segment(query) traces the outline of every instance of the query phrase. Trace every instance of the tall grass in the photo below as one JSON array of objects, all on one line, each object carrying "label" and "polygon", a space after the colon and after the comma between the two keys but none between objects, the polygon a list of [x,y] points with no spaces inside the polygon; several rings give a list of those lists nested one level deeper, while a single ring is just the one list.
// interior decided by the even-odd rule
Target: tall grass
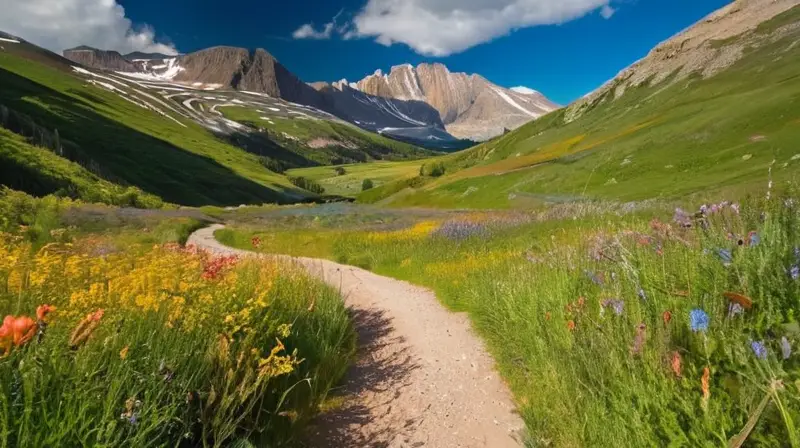
[{"label": "tall grass", "polygon": [[[579,446],[686,446],[729,445],[799,446],[797,424],[800,414],[797,344],[800,340],[797,297],[800,292],[800,214],[797,200],[786,197],[769,202],[753,201],[742,207],[726,203],[705,207],[696,213],[677,212],[674,218],[659,214],[659,219],[610,213],[540,222],[535,216],[469,215],[428,227],[428,231],[318,232],[317,240],[329,249],[328,257],[371,267],[375,271],[431,287],[450,308],[467,311],[498,361],[498,368],[510,384],[527,425],[530,445]],[[255,232],[267,242],[269,232]]]},{"label": "tall grass", "polygon": [[[134,244],[94,235],[71,241],[49,243],[37,250],[24,236],[0,233],[0,309],[10,316],[0,333],[0,446],[223,446],[246,441],[259,445],[280,446],[294,440],[347,367],[354,348],[354,334],[343,305],[336,292],[291,267],[267,262],[217,258],[175,245]],[[45,304],[56,308],[51,314],[40,313]]]}]

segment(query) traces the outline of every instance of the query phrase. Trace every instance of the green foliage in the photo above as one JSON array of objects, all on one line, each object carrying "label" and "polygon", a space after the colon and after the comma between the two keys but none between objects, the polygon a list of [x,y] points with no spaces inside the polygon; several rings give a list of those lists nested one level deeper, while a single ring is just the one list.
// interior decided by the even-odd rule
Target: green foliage
[{"label": "green foliage", "polygon": [[334,170],[337,175],[338,176],[342,176],[347,174],[347,170],[343,167],[341,166],[337,166],[339,167],[335,167]]},{"label": "green foliage", "polygon": [[439,161],[427,164],[423,164],[420,168],[420,176],[439,177],[443,176],[447,170],[444,162]]},{"label": "green foliage", "polygon": [[364,179],[364,180],[362,183],[362,191],[366,191],[374,188],[374,184],[372,180],[368,179]]},{"label": "green foliage", "polygon": [[298,187],[316,194],[322,194],[326,191],[320,184],[312,180],[302,177],[290,177],[289,179],[294,185]]}]

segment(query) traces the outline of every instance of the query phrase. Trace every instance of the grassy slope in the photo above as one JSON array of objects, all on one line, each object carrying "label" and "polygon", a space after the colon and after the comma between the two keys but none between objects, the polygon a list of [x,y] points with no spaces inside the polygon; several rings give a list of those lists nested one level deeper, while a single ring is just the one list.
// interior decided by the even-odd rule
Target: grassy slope
[{"label": "grassy slope", "polygon": [[115,205],[145,207],[156,207],[162,204],[161,200],[154,196],[145,194],[135,188],[125,188],[102,179],[81,166],[56,155],[48,150],[30,145],[20,136],[0,127],[0,177],[6,186],[40,196],[54,193],[64,196],[76,197],[89,202],[101,202]]},{"label": "grassy slope", "polygon": [[[769,164],[775,159],[773,174],[777,180],[791,179],[797,171],[797,139],[800,134],[800,54],[796,32],[792,35],[759,48],[746,50],[746,56],[726,71],[705,80],[695,77],[671,85],[667,83],[630,89],[618,100],[601,102],[572,123],[564,124],[565,109],[555,112],[499,139],[450,157],[450,172],[459,167],[468,168],[445,177],[413,193],[398,196],[395,205],[426,205],[491,208],[512,206],[527,202],[576,200],[580,198],[634,200],[658,197],[673,198],[711,190],[734,195],[754,186],[766,186]],[[799,7],[762,25],[758,33],[768,32],[781,24],[794,22],[800,15]]]},{"label": "grassy slope", "polygon": [[[348,124],[325,120],[274,117],[270,116],[271,123],[261,117],[267,115],[248,107],[227,106],[217,109],[227,118],[260,129],[267,129],[270,133],[270,138],[285,148],[294,152],[308,160],[307,165],[326,164],[348,162],[361,162],[373,160],[396,160],[429,156],[431,152],[406,143],[395,141],[382,136],[368,132]],[[343,144],[324,147],[313,147],[308,144],[315,139],[324,139]]]},{"label": "grassy slope", "polygon": [[[376,188],[388,183],[400,180],[412,178],[418,175],[420,167],[426,161],[420,160],[418,161],[385,161],[363,164],[350,164],[346,165],[293,169],[286,173],[291,176],[302,176],[316,181],[324,187],[327,193],[345,196],[355,196],[360,194],[362,190],[362,184],[365,179],[369,179],[373,181]],[[334,170],[339,167],[344,168],[346,173],[341,176]]]},{"label": "grassy slope", "polygon": [[266,169],[259,163],[258,157],[219,140],[198,125],[186,121],[184,127],[153,112],[145,110],[102,89],[86,84],[80,79],[48,66],[5,52],[0,52],[0,104],[31,117],[40,125],[50,129],[57,129],[65,143],[77,146],[84,159],[91,159],[105,177],[118,179],[171,202],[190,205],[215,204],[227,205],[254,202],[288,201],[286,193],[293,195],[297,193],[285,178]]}]

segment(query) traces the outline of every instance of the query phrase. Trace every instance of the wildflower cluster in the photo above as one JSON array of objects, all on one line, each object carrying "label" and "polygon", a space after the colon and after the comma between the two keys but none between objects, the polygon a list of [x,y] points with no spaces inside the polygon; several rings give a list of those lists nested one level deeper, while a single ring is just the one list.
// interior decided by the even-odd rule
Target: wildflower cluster
[{"label": "wildflower cluster", "polygon": [[447,221],[435,231],[434,231],[431,236],[445,238],[450,240],[459,241],[474,237],[484,237],[488,235],[488,230],[485,224],[466,221]]},{"label": "wildflower cluster", "polygon": [[[54,446],[93,445],[122,446],[230,444],[238,438],[248,438],[255,429],[275,428],[255,437],[287,437],[286,420],[270,412],[287,405],[299,414],[313,411],[326,390],[311,393],[290,387],[302,379],[315,377],[319,365],[345,366],[351,351],[346,313],[335,294],[300,272],[272,262],[219,257],[173,244],[116,248],[113,241],[100,241],[95,237],[75,242],[49,244],[37,250],[23,239],[0,232],[0,307],[19,313],[6,316],[0,329],[0,381],[17,386],[0,390],[0,401],[21,400],[0,419],[0,432],[11,435],[6,441],[12,446],[36,446],[37,434],[23,430],[32,422],[43,422],[52,417],[48,403],[59,403],[58,430],[51,441]],[[324,303],[326,313],[336,313],[330,321],[313,310],[317,302]],[[90,423],[105,430],[88,435],[80,429]],[[331,378],[323,378],[324,384],[334,384]],[[108,392],[98,395],[99,384]],[[315,347],[330,347],[315,353]],[[25,314],[35,309],[35,317]]]}]

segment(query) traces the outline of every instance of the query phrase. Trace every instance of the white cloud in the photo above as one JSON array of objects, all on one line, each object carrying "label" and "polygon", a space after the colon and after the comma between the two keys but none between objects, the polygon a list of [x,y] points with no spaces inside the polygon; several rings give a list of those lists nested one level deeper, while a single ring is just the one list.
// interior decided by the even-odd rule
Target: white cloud
[{"label": "white cloud", "polygon": [[323,29],[318,31],[310,24],[304,24],[293,33],[292,37],[295,39],[314,39],[321,40],[330,39],[335,25],[332,21],[331,23],[326,24]]},{"label": "white cloud", "polygon": [[322,29],[318,31],[314,28],[313,24],[304,24],[294,31],[292,35],[293,39],[308,39],[323,40],[330,39],[334,31],[336,31],[344,36],[348,34],[349,25],[347,24],[337,28],[337,22],[340,16],[343,14],[344,10],[340,10],[332,19],[330,22],[326,23]]},{"label": "white cloud", "polygon": [[600,12],[601,16],[606,19],[610,19],[614,14],[616,11],[614,8],[609,5],[605,5],[601,8]]},{"label": "white cloud", "polygon": [[114,0],[0,0],[0,30],[13,34],[38,45],[56,52],[80,45],[86,45],[102,49],[115,50],[124,54],[133,51],[156,52],[168,54],[178,53],[173,45],[156,42],[154,30],[150,26],[134,27],[132,21],[125,17],[125,9]]},{"label": "white cloud", "polygon": [[367,4],[353,19],[353,29],[357,37],[374,37],[377,42],[387,46],[397,43],[406,44],[420,54],[432,56],[445,56],[463,51],[477,45],[508,34],[516,29],[540,25],[563,23],[575,19],[600,8],[603,16],[607,18],[615,11],[609,5],[609,0],[368,0]]}]

